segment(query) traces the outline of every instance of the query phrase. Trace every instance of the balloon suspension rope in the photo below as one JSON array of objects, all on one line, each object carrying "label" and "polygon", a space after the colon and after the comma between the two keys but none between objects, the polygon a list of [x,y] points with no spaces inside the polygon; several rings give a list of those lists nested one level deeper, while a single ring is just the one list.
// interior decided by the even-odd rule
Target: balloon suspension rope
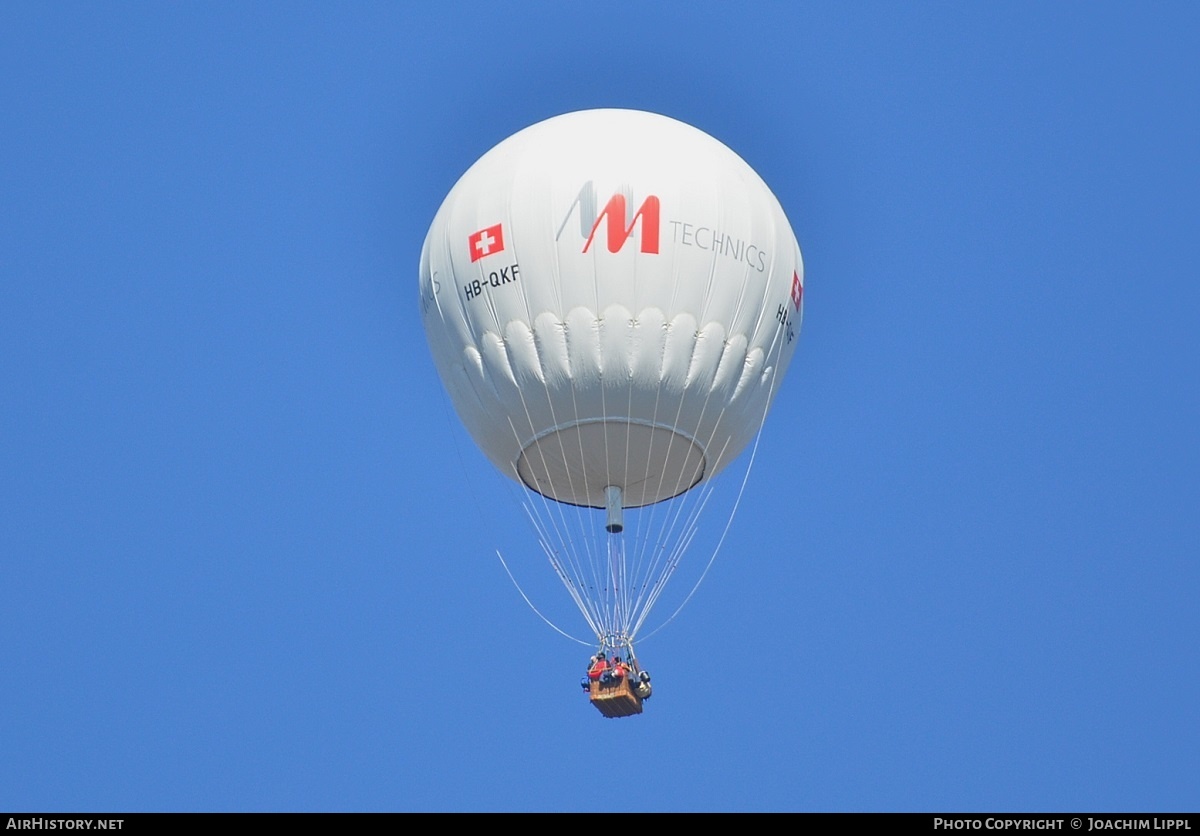
[{"label": "balloon suspension rope", "polygon": [[496,554],[500,561],[506,573],[525,602],[536,615],[540,618],[549,626],[564,637],[583,645],[589,646],[593,643],[578,638],[564,631],[551,621],[536,608],[518,583],[510,570],[499,549],[497,549]]},{"label": "balloon suspension rope", "polygon": [[[705,579],[716,559],[726,539],[738,510],[754,464],[770,404],[773,399],[769,398],[760,421],[745,473],[738,491],[734,504],[721,535],[701,575],[686,597],[667,619],[642,639],[646,640],[657,634],[675,619],[691,600]],[[778,358],[784,344],[778,343],[779,351],[775,356],[777,370]],[[779,382],[778,378],[771,384],[777,388]],[[643,622],[639,621],[636,629],[640,629]],[[643,620],[650,611],[646,610],[643,614]],[[707,504],[708,496],[702,501]]]}]

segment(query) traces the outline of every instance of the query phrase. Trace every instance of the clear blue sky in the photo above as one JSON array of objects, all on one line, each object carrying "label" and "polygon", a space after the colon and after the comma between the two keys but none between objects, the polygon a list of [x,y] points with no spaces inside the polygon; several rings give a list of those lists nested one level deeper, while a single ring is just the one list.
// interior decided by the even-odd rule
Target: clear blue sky
[{"label": "clear blue sky", "polygon": [[[0,810],[1195,810],[1200,807],[1200,441],[1200,164],[1200,13],[1185,3],[520,4],[4,3],[0,21]],[[639,649],[657,689],[641,718],[607,721],[583,701],[576,684],[587,653],[538,622],[504,576],[493,549],[536,564],[536,541],[517,504],[451,416],[421,332],[415,284],[420,243],[444,194],[477,156],[514,131],[553,114],[602,105],[655,110],[696,125],[735,149],[769,182],[793,222],[808,268],[801,346],[768,422],[742,510],[706,583],[678,620]]]}]

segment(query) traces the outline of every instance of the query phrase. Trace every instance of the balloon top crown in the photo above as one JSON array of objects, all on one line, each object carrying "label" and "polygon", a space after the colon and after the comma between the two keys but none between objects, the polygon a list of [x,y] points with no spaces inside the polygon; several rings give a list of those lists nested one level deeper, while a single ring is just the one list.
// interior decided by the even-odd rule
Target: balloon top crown
[{"label": "balloon top crown", "polygon": [[723,171],[734,170],[764,190],[766,186],[752,169],[734,152],[715,138],[695,127],[670,117],[646,111],[621,109],[592,109],[572,112],[553,117],[524,128],[501,142],[479,160],[475,166],[524,164],[545,170],[586,165],[631,179],[655,174],[703,181],[712,169]]}]

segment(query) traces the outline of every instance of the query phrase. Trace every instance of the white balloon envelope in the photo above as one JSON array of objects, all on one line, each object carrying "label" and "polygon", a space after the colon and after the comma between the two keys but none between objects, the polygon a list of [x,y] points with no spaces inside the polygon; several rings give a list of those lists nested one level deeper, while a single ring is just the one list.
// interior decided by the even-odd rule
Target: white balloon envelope
[{"label": "white balloon envelope", "polygon": [[488,152],[463,175],[440,206],[424,243],[419,270],[422,317],[436,367],[459,415],[477,444],[500,471],[540,495],[567,505],[606,509],[605,526],[611,534],[623,530],[623,511],[671,499],[717,475],[754,439],[794,351],[802,313],[803,267],[798,245],[780,204],[759,176],[730,149],[701,131],[665,116],[631,110],[590,110],[558,116],[520,131]]}]

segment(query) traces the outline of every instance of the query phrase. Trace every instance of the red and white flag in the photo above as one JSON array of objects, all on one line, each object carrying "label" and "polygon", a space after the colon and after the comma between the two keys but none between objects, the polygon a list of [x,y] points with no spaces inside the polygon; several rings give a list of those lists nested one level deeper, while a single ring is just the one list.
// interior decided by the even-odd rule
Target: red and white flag
[{"label": "red and white flag", "polygon": [[799,311],[803,293],[803,287],[798,276],[798,272],[794,271],[793,276],[793,280],[791,292],[791,296],[795,309]]},{"label": "red and white flag", "polygon": [[497,224],[481,230],[469,236],[470,261],[474,262],[482,258],[504,250],[504,244],[502,224]]}]

